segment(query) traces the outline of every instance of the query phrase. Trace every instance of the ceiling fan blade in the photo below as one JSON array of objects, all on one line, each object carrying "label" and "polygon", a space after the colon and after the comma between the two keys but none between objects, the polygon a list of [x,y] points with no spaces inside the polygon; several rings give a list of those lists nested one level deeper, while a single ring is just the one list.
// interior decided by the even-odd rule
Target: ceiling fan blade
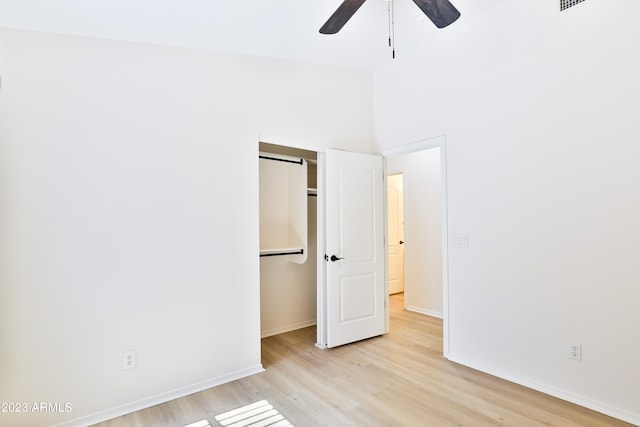
[{"label": "ceiling fan blade", "polygon": [[414,2],[425,14],[438,28],[443,28],[449,25],[455,21],[460,17],[460,12],[447,0],[413,0]]},{"label": "ceiling fan blade", "polygon": [[355,13],[366,0],[344,0],[343,2],[320,29],[320,33],[325,34],[334,34],[338,32]]}]

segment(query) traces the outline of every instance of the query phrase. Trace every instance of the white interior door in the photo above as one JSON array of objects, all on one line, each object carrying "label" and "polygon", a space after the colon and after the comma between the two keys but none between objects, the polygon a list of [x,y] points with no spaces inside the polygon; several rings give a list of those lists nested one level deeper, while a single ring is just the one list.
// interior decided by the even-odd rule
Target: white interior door
[{"label": "white interior door", "polygon": [[334,347],[383,334],[386,330],[386,300],[384,268],[384,246],[383,161],[381,157],[327,149],[325,157],[325,257],[324,264],[326,268],[326,347]]},{"label": "white interior door", "polygon": [[404,224],[403,201],[403,175],[401,174],[387,176],[387,198],[388,220],[388,239],[387,243],[388,253],[388,270],[389,294],[400,293],[404,291],[404,252],[403,248],[404,240]]}]

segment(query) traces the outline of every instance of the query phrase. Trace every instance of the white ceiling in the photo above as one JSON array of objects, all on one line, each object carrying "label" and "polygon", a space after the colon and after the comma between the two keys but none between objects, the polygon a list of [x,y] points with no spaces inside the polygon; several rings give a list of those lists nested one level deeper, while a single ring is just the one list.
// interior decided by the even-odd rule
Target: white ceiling
[{"label": "white ceiling", "polygon": [[[368,0],[337,35],[320,35],[318,30],[343,0],[48,0],[0,0],[0,27],[15,28],[175,46],[226,51],[356,68],[372,69],[391,60],[391,51],[388,45],[389,26],[388,15],[388,2],[384,0]],[[430,21],[414,19],[422,13],[411,0],[394,0],[396,57],[434,39],[439,31]],[[452,25],[463,25],[509,0],[451,0],[463,16]]]}]

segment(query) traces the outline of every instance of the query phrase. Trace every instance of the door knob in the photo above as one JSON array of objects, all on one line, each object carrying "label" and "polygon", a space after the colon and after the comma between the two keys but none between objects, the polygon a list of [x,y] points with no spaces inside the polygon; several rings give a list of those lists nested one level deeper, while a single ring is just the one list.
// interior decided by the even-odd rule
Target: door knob
[{"label": "door knob", "polygon": [[400,240],[399,243],[401,245],[405,243],[404,241]]},{"label": "door knob", "polygon": [[336,255],[332,255],[330,259],[333,262],[344,259],[343,257],[337,257]]}]

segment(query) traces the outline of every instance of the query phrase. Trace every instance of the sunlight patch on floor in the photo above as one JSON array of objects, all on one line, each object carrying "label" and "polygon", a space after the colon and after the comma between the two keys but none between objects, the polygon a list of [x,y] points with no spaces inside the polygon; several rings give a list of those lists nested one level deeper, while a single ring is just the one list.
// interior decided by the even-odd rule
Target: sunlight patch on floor
[{"label": "sunlight patch on floor", "polygon": [[209,421],[205,419],[200,421],[199,421],[183,426],[186,427],[212,427]]},{"label": "sunlight patch on floor", "polygon": [[215,420],[223,427],[295,427],[282,415],[266,400],[262,400],[215,416]]}]

